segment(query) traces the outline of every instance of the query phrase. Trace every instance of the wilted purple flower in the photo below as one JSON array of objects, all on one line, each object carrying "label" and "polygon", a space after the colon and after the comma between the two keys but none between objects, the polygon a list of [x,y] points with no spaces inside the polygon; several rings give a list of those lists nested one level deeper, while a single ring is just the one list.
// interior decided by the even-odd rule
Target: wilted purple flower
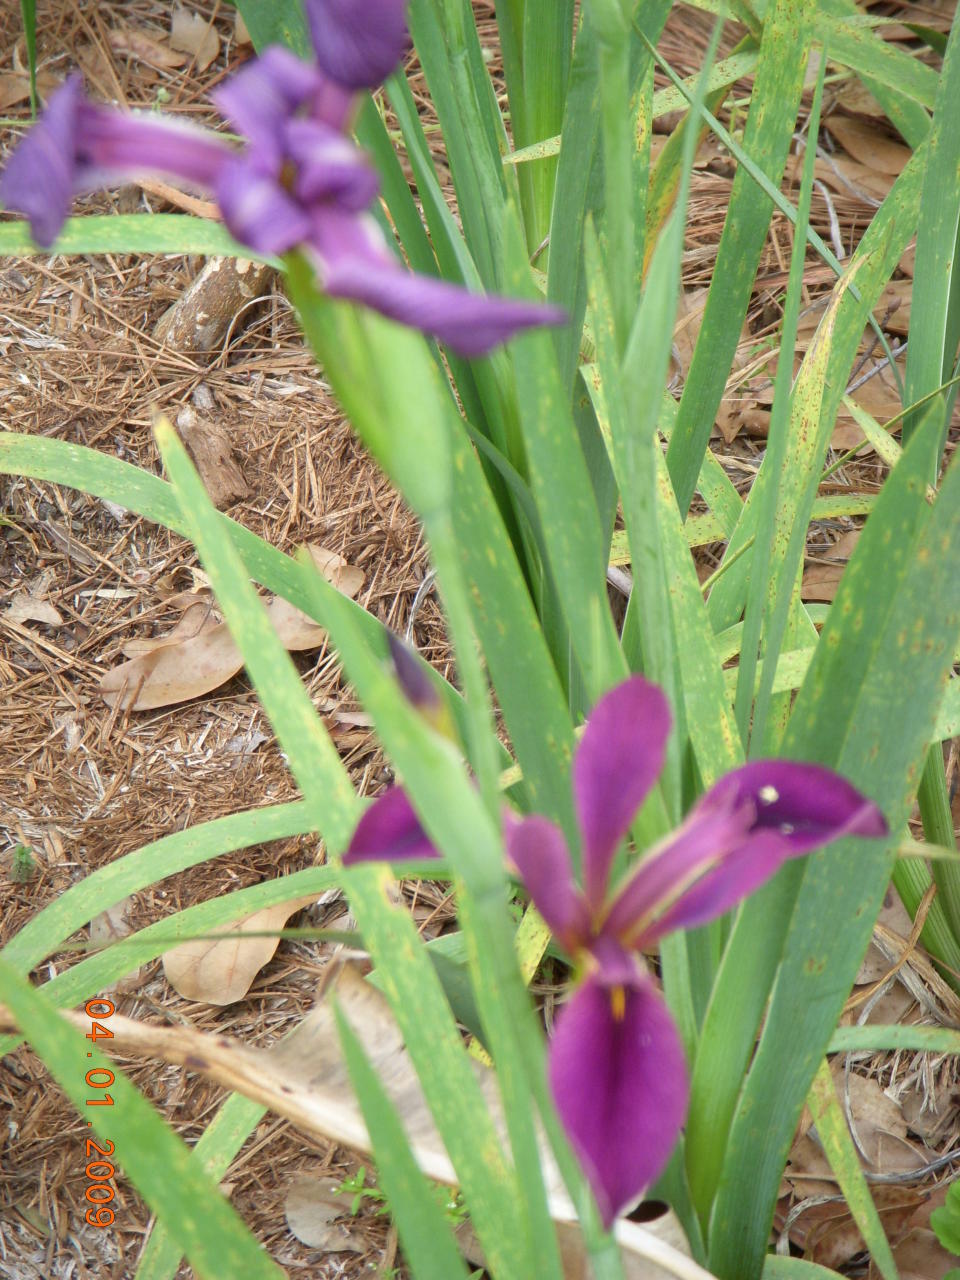
[{"label": "wilted purple flower", "polygon": [[[784,861],[847,835],[882,837],[888,830],[879,809],[837,774],[820,766],[778,760],[754,761],[727,774],[699,800],[679,828],[649,851],[612,890],[609,883],[615,855],[662,768],[672,717],[662,690],[637,675],[609,691],[594,707],[572,762],[574,799],[582,841],[583,886],[578,885],[562,830],[543,816],[504,816],[507,852],[549,928],[578,962],[582,978],[559,1017],[549,1050],[549,1075],[556,1106],[591,1183],[607,1226],[664,1169],[686,1113],[688,1086],[684,1050],[669,1011],[639,954],[670,931],[695,927],[721,915],[771,877]],[[396,787],[366,810],[343,862],[425,855],[425,835],[404,793]]]},{"label": "wilted purple flower", "polygon": [[332,296],[366,305],[397,321],[437,337],[463,356],[478,356],[527,327],[564,322],[563,310],[528,301],[475,294],[448,282],[409,273],[391,252],[376,221],[366,212],[378,193],[377,174],[347,134],[358,86],[377,83],[401,55],[405,46],[404,4],[396,0],[313,0],[309,14],[322,65],[305,62],[278,45],[268,48],[213,95],[224,116],[248,141],[241,151],[209,132],[143,115],[124,114],[86,101],[79,76],[70,77],[13,155],[0,179],[0,199],[7,208],[28,215],[35,240],[45,247],[53,243],[77,193],[148,174],[164,174],[213,193],[231,234],[261,254],[279,254],[301,246],[314,261],[324,289]]}]

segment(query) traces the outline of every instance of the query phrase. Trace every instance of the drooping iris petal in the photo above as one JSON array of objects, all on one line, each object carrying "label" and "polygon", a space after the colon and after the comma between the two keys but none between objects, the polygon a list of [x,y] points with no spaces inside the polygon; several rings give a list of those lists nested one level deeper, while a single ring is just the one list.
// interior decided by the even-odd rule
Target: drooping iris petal
[{"label": "drooping iris petal", "polygon": [[364,862],[439,858],[440,854],[428,838],[403,788],[396,785],[383,793],[364,812],[355,830],[349,846],[343,857],[343,865],[349,865]]},{"label": "drooping iris petal", "polygon": [[77,144],[76,190],[109,185],[108,179],[127,179],[142,175],[161,174],[212,192],[223,169],[235,159],[237,152],[214,133],[185,122],[159,118],[152,114],[131,114],[84,102],[80,117]]},{"label": "drooping iris petal", "polygon": [[68,215],[75,188],[76,141],[79,113],[84,100],[82,78],[77,74],[69,77],[62,87],[53,94],[45,110],[14,151],[0,179],[0,200],[8,210],[24,214],[30,221],[31,233],[36,243],[44,247],[51,246]]},{"label": "drooping iris petal", "polygon": [[549,1050],[549,1074],[552,1093],[562,1121],[594,1190],[605,1225],[609,1227],[618,1213],[633,1202],[666,1165],[683,1123],[688,1095],[687,1070],[683,1048],[667,1007],[650,980],[637,969],[633,985],[609,984],[596,974],[581,985],[561,1013]]},{"label": "drooping iris petal", "polygon": [[314,98],[323,88],[323,78],[317,67],[302,60],[284,47],[273,45],[266,48],[259,57],[249,62],[211,95],[223,115],[249,142],[265,171],[279,172],[283,151],[283,127],[297,109]]},{"label": "drooping iris petal", "polygon": [[766,882],[788,858],[804,855],[811,849],[848,835],[883,836],[888,828],[878,808],[841,777],[819,766],[775,760],[753,762],[724,776],[696,805],[680,828],[642,861],[617,895],[602,928],[640,948],[675,929],[694,927],[723,914]]},{"label": "drooping iris petal", "polygon": [[459,354],[468,357],[480,356],[525,328],[562,323],[568,318],[562,309],[521,300],[474,294],[456,285],[409,272],[389,253],[374,219],[350,214],[335,208],[315,209],[311,243],[319,258],[324,289],[330,296],[361,303],[400,323],[432,335]]},{"label": "drooping iris petal", "polygon": [[333,80],[354,90],[377,87],[391,73],[403,56],[409,43],[405,16],[407,0],[307,0],[305,6],[313,44],[319,66]]},{"label": "drooping iris petal", "polygon": [[223,169],[216,187],[216,196],[226,225],[236,239],[262,254],[280,254],[304,242],[310,235],[312,224],[309,215],[275,178],[252,166],[246,158],[236,158]]},{"label": "drooping iris petal", "polygon": [[367,208],[375,198],[379,187],[377,175],[362,153],[350,139],[330,126],[310,119],[292,119],[286,123],[283,132],[285,154],[296,167],[294,190],[298,199],[308,205],[327,200],[335,201],[340,209],[355,212]]},{"label": "drooping iris petal", "polygon": [[74,75],[52,96],[46,109],[18,146],[0,178],[0,199],[7,209],[27,215],[37,244],[51,246],[68,214],[73,195],[148,173],[167,175],[204,189],[212,189],[222,168],[234,154],[229,146],[208,132],[187,125],[124,113],[86,101],[80,75]]},{"label": "drooping iris petal", "polygon": [[592,709],[573,761],[574,796],[583,838],[584,890],[592,908],[598,909],[604,899],[611,863],[617,848],[662,769],[671,722],[671,712],[661,688],[636,675],[607,692]]},{"label": "drooping iris petal", "polygon": [[504,820],[504,831],[507,854],[517,870],[541,915],[555,936],[570,950],[584,944],[589,935],[589,913],[584,898],[575,882],[564,836],[556,825],[544,817],[536,815],[519,819],[506,810]]},{"label": "drooping iris petal", "polygon": [[807,851],[845,836],[879,837],[887,834],[888,826],[879,808],[841,776],[827,768],[813,764],[772,759],[754,761],[723,776],[699,803],[706,805],[750,801],[756,808],[755,829],[775,830],[786,839],[796,852]]}]

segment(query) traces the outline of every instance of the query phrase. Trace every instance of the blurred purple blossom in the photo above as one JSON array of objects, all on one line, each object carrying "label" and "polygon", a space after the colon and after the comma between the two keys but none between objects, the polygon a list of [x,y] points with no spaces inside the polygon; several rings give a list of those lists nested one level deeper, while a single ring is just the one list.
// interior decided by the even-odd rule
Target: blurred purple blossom
[{"label": "blurred purple blossom", "polygon": [[409,43],[406,21],[406,0],[305,0],[306,14],[318,63],[326,75],[352,89],[372,88],[380,84],[394,69],[405,53]]},{"label": "blurred purple blossom", "polygon": [[0,199],[7,208],[27,215],[37,244],[53,245],[76,194],[147,174],[160,174],[213,193],[227,227],[238,241],[267,256],[302,247],[314,262],[323,288],[330,295],[370,307],[399,322],[432,335],[466,357],[480,355],[526,328],[565,321],[565,312],[540,303],[471,293],[455,284],[409,272],[392,253],[375,219],[367,211],[379,192],[376,172],[348,134],[358,89],[376,84],[395,67],[407,44],[404,0],[309,0],[308,15],[318,61],[309,64],[280,46],[271,46],[216,91],[213,98],[230,124],[247,139],[241,151],[211,132],[145,115],[131,115],[87,101],[79,75],[72,76],[51,98],[45,112],[16,149],[0,179]]},{"label": "blurred purple blossom", "polygon": [[[616,886],[609,885],[614,858],[662,768],[672,717],[662,690],[636,675],[609,691],[594,707],[573,758],[573,793],[582,842],[583,886],[579,886],[564,836],[556,824],[539,815],[521,817],[504,812],[506,852],[551,931],[577,961],[581,979],[559,1017],[549,1050],[549,1078],[558,1112],[586,1171],[607,1226],[663,1171],[687,1113],[688,1082],[684,1050],[671,1015],[640,955],[670,931],[696,927],[726,912],[770,878],[786,860],[846,836],[882,837],[888,830],[879,808],[835,773],[820,766],[775,759],[752,762],[723,776],[696,804],[678,829],[645,853]],[[345,863],[436,854],[402,790],[394,787],[366,810],[344,859]]]}]

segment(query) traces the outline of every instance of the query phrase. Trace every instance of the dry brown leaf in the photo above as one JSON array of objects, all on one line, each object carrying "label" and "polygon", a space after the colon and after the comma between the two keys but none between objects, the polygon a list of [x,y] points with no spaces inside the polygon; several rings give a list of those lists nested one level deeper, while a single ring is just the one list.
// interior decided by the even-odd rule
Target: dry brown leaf
[{"label": "dry brown leaf", "polygon": [[362,587],[364,579],[363,569],[349,563],[338,553],[314,543],[307,543],[306,548],[317,570],[334,586],[342,593],[353,599],[357,597]]},{"label": "dry brown leaf", "polygon": [[234,39],[238,47],[251,46],[253,42],[241,13],[238,9],[235,14],[234,35]]},{"label": "dry brown leaf", "polygon": [[183,406],[178,412],[176,421],[177,429],[193,460],[214,505],[221,510],[238,500],[249,496],[252,492],[243,475],[229,434],[220,424],[199,416],[191,406]]},{"label": "dry brown leaf", "polygon": [[295,1237],[309,1247],[322,1250],[326,1253],[347,1252],[364,1253],[367,1246],[363,1237],[349,1226],[354,1220],[351,1213],[350,1196],[336,1193],[340,1182],[328,1177],[302,1175],[293,1180],[287,1190],[284,1203],[284,1212],[287,1224]]},{"label": "dry brown leaf", "polygon": [[815,162],[815,177],[839,195],[848,197],[852,195],[879,202],[885,199],[895,180],[889,175],[860,163],[839,152],[828,161],[819,159]]},{"label": "dry brown leaf", "polygon": [[[688,374],[703,318],[708,290],[704,287],[684,291],[681,297],[674,332],[674,362],[672,370],[684,377]],[[739,348],[733,362],[733,368],[726,393],[717,409],[716,426],[725,442],[730,444],[743,429],[746,414],[754,407],[754,398],[746,395],[735,385],[739,374],[747,364],[747,358]],[[749,331],[745,328],[741,336],[741,346],[749,343]]]},{"label": "dry brown leaf", "polygon": [[[897,1243],[892,1252],[902,1280],[942,1280],[957,1263],[956,1257],[943,1248],[932,1230],[914,1227]],[[870,1278],[879,1277],[879,1273],[871,1269]]]},{"label": "dry brown leaf", "polygon": [[163,43],[149,36],[145,32],[129,27],[116,27],[109,30],[107,34],[107,42],[114,53],[121,56],[125,55],[162,69],[173,69],[181,66],[188,60],[183,52],[176,52]]},{"label": "dry brown leaf", "polygon": [[852,554],[860,535],[861,530],[857,529],[843,534],[836,544],[825,554],[828,563],[817,562],[808,564],[803,573],[801,592],[801,599],[808,601],[833,601],[848,560]]},{"label": "dry brown leaf", "polygon": [[99,693],[111,707],[120,699],[124,709],[147,710],[179,703],[203,695],[218,687],[242,669],[242,658],[225,624],[220,623],[188,640],[162,646],[109,670],[100,681]]},{"label": "dry brown leaf", "polygon": [[[89,926],[90,941],[104,948],[131,934],[133,926],[127,917],[133,900],[130,896],[112,906],[92,919]],[[114,991],[126,994],[137,990],[141,984],[147,966],[142,966],[118,980],[101,988],[102,992],[109,994]]]},{"label": "dry brown leaf", "polygon": [[813,564],[804,569],[801,590],[801,600],[808,601],[833,602],[846,566],[842,564]]},{"label": "dry brown leaf", "polygon": [[883,424],[897,417],[902,411],[902,405],[888,369],[883,369],[851,394],[853,400],[875,418],[877,422]]},{"label": "dry brown leaf", "polygon": [[170,45],[175,50],[184,51],[194,58],[194,70],[199,73],[205,71],[218,56],[220,49],[220,42],[218,34],[212,24],[205,21],[200,14],[178,6],[173,13],[171,23]]},{"label": "dry brown leaf", "polygon": [[825,121],[828,130],[841,144],[850,156],[862,165],[893,177],[897,177],[911,157],[911,150],[901,143],[894,142],[883,130],[865,120],[842,116],[835,113]]},{"label": "dry brown leaf", "polygon": [[872,118],[880,121],[886,118],[884,109],[875,97],[862,83],[857,77],[852,75],[841,86],[837,92],[834,101],[848,112]]},{"label": "dry brown leaf", "polygon": [[[111,1021],[112,1038],[106,1050],[175,1063],[256,1100],[305,1130],[367,1154],[371,1144],[350,1082],[330,1002],[321,1001],[293,1033],[273,1049],[255,1049],[217,1033],[201,1033],[189,1027],[152,1024],[115,1013]],[[454,1170],[437,1134],[430,1112],[386,999],[351,968],[344,968],[335,980],[338,1002],[405,1126],[415,1157],[426,1176],[456,1186]],[[644,1226],[621,1218],[613,1228],[623,1256],[625,1280],[667,1280],[676,1274],[675,1262],[669,1271],[649,1259],[683,1256],[687,1274],[709,1280],[709,1274],[695,1268],[677,1220],[671,1213]],[[566,1280],[586,1280],[589,1272],[574,1208],[550,1155],[544,1151],[543,1164],[550,1211],[558,1227]],[[495,1075],[477,1062],[473,1067],[500,1131],[505,1132]],[[0,1033],[18,1029],[8,1010],[0,1006]],[[90,1021],[81,1014],[65,1013],[65,1020],[88,1030]]]},{"label": "dry brown leaf", "polygon": [[178,644],[195,637],[220,625],[220,619],[213,611],[211,601],[196,600],[186,608],[172,631],[163,636],[136,638],[125,643],[122,647],[122,651],[127,658],[137,658],[173,644]]},{"label": "dry brown leaf", "polygon": [[874,1078],[863,1076],[852,1071],[844,1078],[842,1063],[838,1062],[833,1069],[838,1094],[847,1089],[849,1098],[850,1116],[859,1146],[875,1171],[886,1174],[914,1171],[926,1162],[928,1155],[907,1139],[907,1125],[899,1103],[886,1094]]},{"label": "dry brown leaf", "polygon": [[845,418],[845,420],[839,421],[831,436],[831,447],[838,452],[846,452],[863,444],[866,438],[858,425],[851,418]]},{"label": "dry brown leaf", "polygon": [[[28,100],[30,93],[30,81],[28,73],[6,73],[0,76],[0,112],[5,112],[9,107]],[[38,96],[45,102],[62,83],[60,78],[48,72],[40,71],[37,76],[37,84]]]},{"label": "dry brown leaf", "polygon": [[[246,938],[231,937],[218,941],[212,938],[199,939],[181,944],[162,956],[165,977],[183,998],[220,1006],[231,1004],[245,996],[259,972],[273,957],[281,940],[277,937],[257,936]],[[316,901],[316,894],[275,905],[214,931],[232,933],[263,933],[283,928],[293,914]]]},{"label": "dry brown leaf", "polygon": [[[866,1245],[845,1204],[818,1206],[809,1212],[821,1222],[808,1233],[804,1256],[808,1260],[835,1271],[866,1250]],[[923,1193],[915,1189],[884,1186],[875,1186],[870,1188],[887,1238],[896,1239],[923,1200]]]},{"label": "dry brown leaf", "polygon": [[[808,1132],[804,1131],[793,1142],[781,1189],[783,1195],[792,1192],[800,1198],[837,1195],[837,1184],[827,1158],[819,1144]],[[794,1237],[792,1232],[790,1236],[802,1244],[802,1237]],[[805,1110],[809,1130],[810,1113]]]},{"label": "dry brown leaf", "polygon": [[59,626],[63,624],[63,617],[55,607],[46,600],[27,592],[21,592],[14,596],[4,614],[7,621],[20,623],[33,621],[52,626]]},{"label": "dry brown leaf", "polygon": [[[218,623],[186,638],[168,644],[170,637],[148,642],[149,650],[108,671],[101,680],[99,692],[111,707],[121,698],[124,709],[147,710],[179,703],[210,692],[237,674],[243,667],[242,657],[225,623]],[[326,631],[281,597],[273,597],[265,607],[281,641],[289,651],[297,651],[320,647],[325,640]],[[364,574],[337,554],[322,548],[310,548],[313,559],[322,563],[324,575],[345,594],[355,596],[362,585]]]}]

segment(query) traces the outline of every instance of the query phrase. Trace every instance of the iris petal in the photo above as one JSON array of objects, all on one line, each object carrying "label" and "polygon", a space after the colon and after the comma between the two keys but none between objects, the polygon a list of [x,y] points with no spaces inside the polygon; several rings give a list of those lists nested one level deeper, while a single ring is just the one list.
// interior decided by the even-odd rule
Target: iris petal
[{"label": "iris petal", "polygon": [[68,215],[75,188],[76,144],[80,111],[84,102],[82,78],[74,74],[51,97],[46,109],[14,151],[0,179],[0,200],[8,210],[24,214],[29,220],[34,241],[45,248],[52,245]]},{"label": "iris petal", "polygon": [[573,762],[573,784],[575,801],[584,843],[583,860],[585,894],[593,909],[598,909],[605,895],[612,859],[662,768],[672,717],[661,688],[636,675],[612,689],[597,702],[589,717]]},{"label": "iris petal", "polygon": [[642,948],[674,929],[695,927],[723,914],[771,878],[786,860],[848,835],[879,837],[888,830],[879,808],[838,775],[819,766],[772,760],[753,762],[724,776],[697,804],[680,828],[642,861],[617,894],[603,925],[604,931]]},{"label": "iris petal", "polygon": [[298,198],[307,205],[333,199],[341,209],[355,212],[367,208],[375,198],[379,185],[377,176],[362,153],[350,139],[329,125],[306,119],[292,119],[287,122],[283,132],[285,153],[296,166],[295,190]]},{"label": "iris petal", "polygon": [[400,323],[435,337],[465,357],[480,356],[525,328],[564,322],[567,317],[563,309],[521,300],[474,294],[455,284],[408,272],[388,251],[374,220],[327,207],[315,210],[311,242],[320,259],[324,289],[330,296],[361,303]]},{"label": "iris petal", "polygon": [[237,158],[224,168],[216,188],[217,199],[226,225],[236,239],[263,254],[281,254],[305,241],[311,233],[312,224],[308,214],[274,177],[262,172],[245,158]]},{"label": "iris petal", "polygon": [[425,832],[403,788],[396,785],[380,795],[364,812],[355,830],[349,846],[343,857],[343,865],[350,865],[362,862],[439,858],[440,854]]},{"label": "iris petal", "polygon": [[599,974],[584,981],[561,1013],[549,1050],[550,1083],[557,1109],[595,1194],[605,1225],[609,1227],[619,1212],[632,1204],[665,1167],[678,1137],[685,1114],[688,1094],[687,1071],[683,1047],[667,1007],[651,981],[637,969],[632,985],[608,984]]},{"label": "iris petal", "polygon": [[72,197],[78,193],[148,173],[166,175],[208,190],[213,188],[223,167],[234,154],[229,146],[212,134],[188,125],[124,113],[86,101],[80,75],[74,75],[52,96],[46,109],[18,146],[0,178],[0,199],[8,209],[28,216],[36,243],[46,247],[52,244],[69,213]]},{"label": "iris petal", "polygon": [[278,170],[282,160],[283,127],[297,109],[317,95],[323,86],[323,77],[317,68],[280,46],[273,45],[266,48],[259,57],[247,64],[211,95],[221,112],[237,131],[244,135],[259,154],[263,167]]},{"label": "iris petal", "polygon": [[564,836],[558,827],[546,818],[536,815],[518,819],[507,810],[504,818],[507,855],[515,866],[543,919],[564,946],[571,950],[585,941],[589,930],[589,916],[585,901],[575,882]]},{"label": "iris petal", "polygon": [[703,798],[702,805],[733,801],[738,805],[749,800],[756,808],[755,830],[773,830],[785,838],[795,852],[809,851],[844,836],[880,837],[888,833],[887,824],[879,808],[840,775],[820,765],[773,759],[755,761],[724,775]]}]

